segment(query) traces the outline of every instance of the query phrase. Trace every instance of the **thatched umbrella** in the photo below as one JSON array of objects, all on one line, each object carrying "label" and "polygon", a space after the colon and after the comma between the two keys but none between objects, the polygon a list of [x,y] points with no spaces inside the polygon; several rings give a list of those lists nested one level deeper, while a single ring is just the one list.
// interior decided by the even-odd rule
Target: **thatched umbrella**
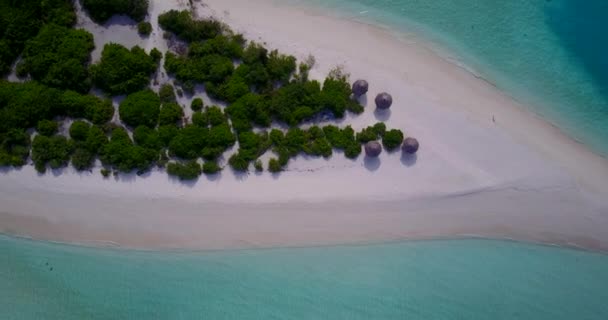
[{"label": "thatched umbrella", "polygon": [[392,104],[392,96],[389,94],[385,92],[378,94],[376,98],[375,97],[375,102],[378,109],[380,109],[385,110],[390,108]]},{"label": "thatched umbrella", "polygon": [[376,141],[369,141],[365,146],[365,151],[367,156],[370,157],[377,157],[381,154],[382,150],[382,147],[380,143]]},{"label": "thatched umbrella", "polygon": [[355,81],[352,86],[352,92],[355,97],[359,97],[367,93],[368,91],[369,85],[367,81],[365,80],[360,80],[362,79]]},{"label": "thatched umbrella", "polygon": [[413,154],[417,152],[419,148],[419,142],[414,138],[409,137],[404,140],[402,148],[403,152],[409,154]]}]

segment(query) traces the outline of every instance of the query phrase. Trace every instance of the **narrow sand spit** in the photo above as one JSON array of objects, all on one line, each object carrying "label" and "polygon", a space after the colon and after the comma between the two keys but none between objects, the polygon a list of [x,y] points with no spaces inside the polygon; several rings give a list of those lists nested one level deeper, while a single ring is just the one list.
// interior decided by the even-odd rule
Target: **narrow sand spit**
[{"label": "narrow sand spit", "polygon": [[[206,0],[204,5],[195,1],[198,15],[214,15],[248,38],[304,59],[312,54],[317,60],[311,76],[321,78],[338,65],[351,74],[351,79],[364,78],[370,82],[366,111],[362,116],[346,118],[340,125],[351,124],[356,130],[384,119],[388,127],[401,129],[420,140],[421,148],[416,157],[404,157],[399,153],[383,153],[377,162],[362,157],[353,162],[336,153],[331,160],[299,158],[289,163],[289,171],[277,176],[269,174],[238,175],[227,169],[219,176],[202,178],[196,183],[183,184],[155,171],[143,177],[133,176],[104,180],[97,170],[89,174],[78,174],[71,169],[39,176],[32,167],[0,172],[0,232],[50,240],[93,244],[114,243],[126,247],[216,249],[220,248],[315,245],[475,235],[577,246],[608,251],[608,162],[538,118],[488,83],[431,51],[418,38],[398,39],[387,31],[358,22],[336,18],[309,8],[295,8],[263,0]],[[154,33],[147,39],[138,38],[134,25],[122,23],[101,27],[81,18],[80,25],[94,33],[98,42],[94,57],[98,57],[104,42],[111,41],[165,49],[167,45],[156,22],[156,15],[171,8],[188,8],[187,2],[154,0],[150,6]],[[389,114],[374,113],[373,97],[382,90],[393,93],[394,104]],[[182,98],[180,102],[188,106],[191,98]],[[166,81],[161,72],[159,81]]]}]

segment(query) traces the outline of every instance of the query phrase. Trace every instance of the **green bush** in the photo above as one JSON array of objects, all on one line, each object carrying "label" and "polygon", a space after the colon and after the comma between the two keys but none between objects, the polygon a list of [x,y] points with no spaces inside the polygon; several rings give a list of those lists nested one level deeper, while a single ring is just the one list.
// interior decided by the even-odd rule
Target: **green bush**
[{"label": "green bush", "polygon": [[111,172],[111,171],[105,168],[102,168],[100,172],[101,172],[101,173],[104,178],[108,178],[110,176]]},{"label": "green bush", "polygon": [[250,161],[247,160],[245,156],[244,156],[239,153],[235,153],[237,154],[234,154],[230,157],[228,162],[232,169],[238,172],[245,172],[249,170]]},{"label": "green bush", "polygon": [[18,129],[12,129],[5,133],[0,133],[0,166],[12,166],[19,167],[23,166],[30,152],[30,136],[25,131]]},{"label": "green bush", "polygon": [[83,121],[74,121],[70,127],[69,132],[70,136],[73,140],[80,141],[85,141],[88,137],[90,126],[89,124]]},{"label": "green bush", "polygon": [[382,142],[384,146],[384,148],[388,151],[392,151],[398,148],[402,143],[404,139],[404,135],[402,131],[400,130],[395,129],[388,131],[384,134]]},{"label": "green bush", "polygon": [[208,120],[210,126],[214,127],[217,126],[227,123],[227,118],[223,111],[218,107],[216,106],[210,106],[212,107],[207,107],[205,111],[207,120]]},{"label": "green bush", "polygon": [[159,125],[174,125],[181,121],[184,115],[181,105],[180,107],[177,103],[164,103],[161,107],[159,117]]},{"label": "green bush", "polygon": [[134,145],[127,132],[123,127],[113,129],[110,141],[103,146],[102,157],[101,156],[102,163],[109,166],[122,172],[129,172],[136,170],[140,173],[147,171],[159,157],[158,151],[142,147],[143,146]]},{"label": "green bush", "polygon": [[163,125],[158,127],[158,136],[161,143],[163,147],[168,147],[172,139],[179,134],[179,128],[174,125]]},{"label": "green bush", "polygon": [[71,29],[53,24],[49,24],[42,28],[36,37],[27,42],[23,55],[23,59],[19,67],[20,73],[25,74],[30,74],[33,79],[51,87],[62,89],[71,89],[83,93],[88,92],[91,86],[91,82],[89,78],[88,66],[91,51],[95,48],[92,34],[82,29]]},{"label": "green bush", "polygon": [[234,103],[228,106],[225,111],[230,117],[235,131],[240,132],[251,130],[253,128],[253,124],[263,127],[268,127],[271,123],[271,118],[268,112],[268,101],[265,96],[251,93],[244,96]]},{"label": "green bush", "polygon": [[61,94],[59,107],[57,108],[56,115],[65,115],[76,118],[84,118],[96,124],[104,124],[112,119],[114,115],[114,108],[110,99],[101,99],[92,95],[83,95],[73,91],[66,91]]},{"label": "green bush", "polygon": [[278,146],[283,145],[285,136],[283,132],[284,131],[282,131],[278,129],[273,129],[270,131],[269,138],[270,140],[273,145],[277,145]]},{"label": "green bush", "polygon": [[162,52],[157,49],[158,48],[153,48],[150,52],[150,56],[157,65],[158,65],[161,60],[163,56]]},{"label": "green bush", "polygon": [[233,59],[238,59],[242,58],[243,52],[243,47],[244,39],[240,36],[228,36],[221,34],[213,38],[203,42],[198,41],[196,42],[192,42],[189,48],[189,57],[200,57],[215,54],[232,58]]},{"label": "green bush", "polygon": [[58,129],[58,123],[54,121],[48,120],[42,120],[38,122],[37,127],[36,126],[37,131],[40,135],[49,136],[49,137],[57,133]]},{"label": "green bush", "polygon": [[384,123],[380,122],[378,123],[377,123],[373,126],[374,130],[378,136],[383,137],[386,132],[386,126]]},{"label": "green bush", "polygon": [[362,129],[362,131],[358,133],[356,137],[359,142],[362,143],[366,143],[372,141],[378,140],[380,138],[384,135],[386,131],[386,127],[384,123],[378,123],[373,126],[370,126],[366,128]]},{"label": "green bush", "polygon": [[142,22],[138,23],[138,32],[139,34],[144,36],[148,36],[151,34],[152,30],[152,25],[148,22]]},{"label": "green bush", "polygon": [[230,126],[226,123],[210,128],[206,137],[206,144],[201,153],[202,157],[208,160],[214,160],[221,156],[224,151],[233,146],[236,142],[236,138],[232,132]]},{"label": "green bush", "polygon": [[210,175],[211,174],[215,174],[221,171],[223,169],[215,162],[205,162],[202,169],[203,173]]},{"label": "green bush", "polygon": [[169,163],[167,166],[167,171],[169,175],[178,177],[181,180],[193,180],[198,178],[202,174],[202,169],[199,163],[195,161],[189,161],[183,164],[179,163]]},{"label": "green bush", "polygon": [[148,13],[149,0],[80,0],[84,9],[85,9],[93,21],[102,24],[106,22],[114,15],[126,15],[138,22],[142,21]]},{"label": "green bush", "polygon": [[333,126],[329,125],[324,127],[323,130],[328,141],[333,147],[337,149],[344,150],[345,155],[347,158],[354,159],[358,157],[362,151],[361,144],[355,138],[355,134],[353,129],[349,125],[343,129]]},{"label": "green bush", "polygon": [[162,103],[165,103],[176,102],[176,97],[175,93],[174,88],[171,84],[165,84],[160,87],[159,94],[160,99]]},{"label": "green bush", "polygon": [[90,170],[93,165],[94,160],[96,156],[88,150],[84,148],[77,148],[73,153],[71,159],[72,165],[76,170],[81,171]]},{"label": "green bush", "polygon": [[17,58],[22,52],[28,39],[35,37],[39,32],[39,30],[47,24],[53,24],[65,27],[72,27],[76,22],[76,16],[72,1],[68,0],[24,1],[10,1],[2,0],[0,4],[0,76],[4,76],[11,72],[13,64]]},{"label": "green bush", "polygon": [[263,164],[261,160],[256,160],[254,163],[254,167],[257,173],[258,172],[263,172],[264,170]]},{"label": "green bush", "polygon": [[86,140],[85,145],[88,151],[94,154],[98,154],[102,149],[108,142],[108,139],[103,130],[103,129],[96,125],[93,125],[88,131],[88,135]]},{"label": "green bush", "polygon": [[196,98],[192,100],[191,105],[191,109],[194,111],[200,111],[203,109],[204,105],[203,100],[200,98]]},{"label": "green bush", "polygon": [[279,161],[275,158],[272,158],[269,160],[268,169],[271,173],[278,173],[282,171],[283,171],[283,169]]},{"label": "green bush", "polygon": [[148,149],[159,150],[164,146],[159,136],[159,132],[152,129],[146,126],[138,126],[133,133],[133,139],[136,144],[143,147]]},{"label": "green bush", "polygon": [[170,142],[169,145],[169,150],[171,154],[183,159],[195,159],[200,156],[201,151],[206,147],[207,143],[208,130],[194,125],[188,125],[180,130]]},{"label": "green bush", "polygon": [[188,42],[212,39],[221,34],[224,28],[221,22],[212,19],[202,20],[194,20],[191,13],[185,10],[183,11],[172,10],[162,14],[158,18],[159,24],[162,28],[175,34],[180,38]]},{"label": "green bush", "polygon": [[109,43],[104,46],[100,62],[90,67],[91,76],[94,84],[109,94],[114,95],[129,94],[143,89],[149,85],[150,81],[150,76],[154,73],[158,66],[158,62],[137,45],[130,50],[119,44]]},{"label": "green bush", "polygon": [[64,137],[62,136],[56,136],[48,137],[40,135],[37,135],[32,142],[32,159],[34,162],[36,170],[41,173],[46,172],[47,163],[53,170],[67,166],[73,149],[73,143]]},{"label": "green bush", "polygon": [[144,125],[154,129],[157,125],[160,113],[160,106],[161,102],[159,97],[150,88],[145,90],[130,94],[125,100],[123,100],[119,107],[119,112],[121,120],[131,127],[136,127],[140,125]]}]

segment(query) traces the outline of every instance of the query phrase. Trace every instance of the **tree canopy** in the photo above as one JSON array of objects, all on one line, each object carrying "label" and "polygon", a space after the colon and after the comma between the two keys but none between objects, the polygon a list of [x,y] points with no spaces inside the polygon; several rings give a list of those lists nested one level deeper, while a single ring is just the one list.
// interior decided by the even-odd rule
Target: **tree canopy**
[{"label": "tree canopy", "polygon": [[27,41],[37,35],[40,29],[45,25],[50,23],[65,27],[72,27],[76,22],[76,16],[71,0],[48,0],[44,1],[34,0],[22,0],[18,1],[8,0],[0,0],[0,75],[4,76],[9,73],[13,64],[24,48]]},{"label": "tree canopy", "polygon": [[91,51],[95,48],[93,37],[89,32],[79,29],[71,29],[53,24],[48,24],[41,29],[37,36],[27,41],[23,55],[23,59],[17,68],[18,74],[23,75],[29,74],[33,79],[51,87],[62,89],[69,89],[84,93],[89,91],[91,84],[89,77],[88,66]]},{"label": "tree canopy", "polygon": [[122,101],[119,107],[119,112],[121,120],[128,125],[132,127],[136,127],[140,125],[144,125],[155,129],[159,119],[161,102],[159,96],[150,89],[146,89],[129,95]]},{"label": "tree canopy", "polygon": [[120,14],[128,16],[138,23],[144,20],[148,13],[149,0],[80,0],[83,7],[88,13],[92,20],[100,24],[107,22],[112,16]]},{"label": "tree canopy", "polygon": [[146,88],[150,82],[150,77],[156,70],[158,66],[158,61],[137,45],[130,50],[119,44],[109,43],[104,46],[100,62],[91,66],[90,70],[93,82],[99,88],[112,95],[129,94]]}]

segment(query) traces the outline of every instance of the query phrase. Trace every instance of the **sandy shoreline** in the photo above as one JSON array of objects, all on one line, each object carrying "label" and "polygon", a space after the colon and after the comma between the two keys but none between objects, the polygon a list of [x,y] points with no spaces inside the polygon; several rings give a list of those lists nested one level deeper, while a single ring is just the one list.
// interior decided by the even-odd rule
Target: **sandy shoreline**
[{"label": "sandy shoreline", "polygon": [[[127,247],[209,249],[340,244],[474,235],[492,238],[505,238],[573,246],[608,252],[608,162],[524,109],[490,84],[430,51],[417,40],[399,41],[387,31],[361,23],[329,17],[309,8],[303,9],[277,5],[265,0],[206,0],[207,7],[199,9],[200,14],[213,14],[250,39],[267,42],[268,46],[304,59],[311,53],[317,60],[312,76],[321,78],[335,65],[342,65],[352,78],[366,78],[370,83],[369,102],[380,91],[392,92],[395,103],[386,123],[418,138],[423,146],[416,158],[402,158],[399,153],[381,155],[379,162],[370,162],[363,157],[351,162],[338,153],[331,160],[299,158],[289,164],[289,170],[277,178],[269,174],[236,175],[227,168],[219,177],[202,178],[195,184],[182,184],[161,173],[104,180],[97,170],[90,174],[80,174],[69,169],[39,177],[32,167],[0,172],[0,232],[47,240],[93,244],[111,243]],[[351,124],[356,129],[375,123],[379,119],[370,102],[364,115],[346,119],[341,125]],[[163,47],[161,31],[139,42],[146,48]],[[104,32],[106,41],[112,41],[121,28],[133,33],[132,26],[112,26],[112,33],[99,27],[90,31]],[[152,1],[153,15],[175,6],[179,1]]]}]

